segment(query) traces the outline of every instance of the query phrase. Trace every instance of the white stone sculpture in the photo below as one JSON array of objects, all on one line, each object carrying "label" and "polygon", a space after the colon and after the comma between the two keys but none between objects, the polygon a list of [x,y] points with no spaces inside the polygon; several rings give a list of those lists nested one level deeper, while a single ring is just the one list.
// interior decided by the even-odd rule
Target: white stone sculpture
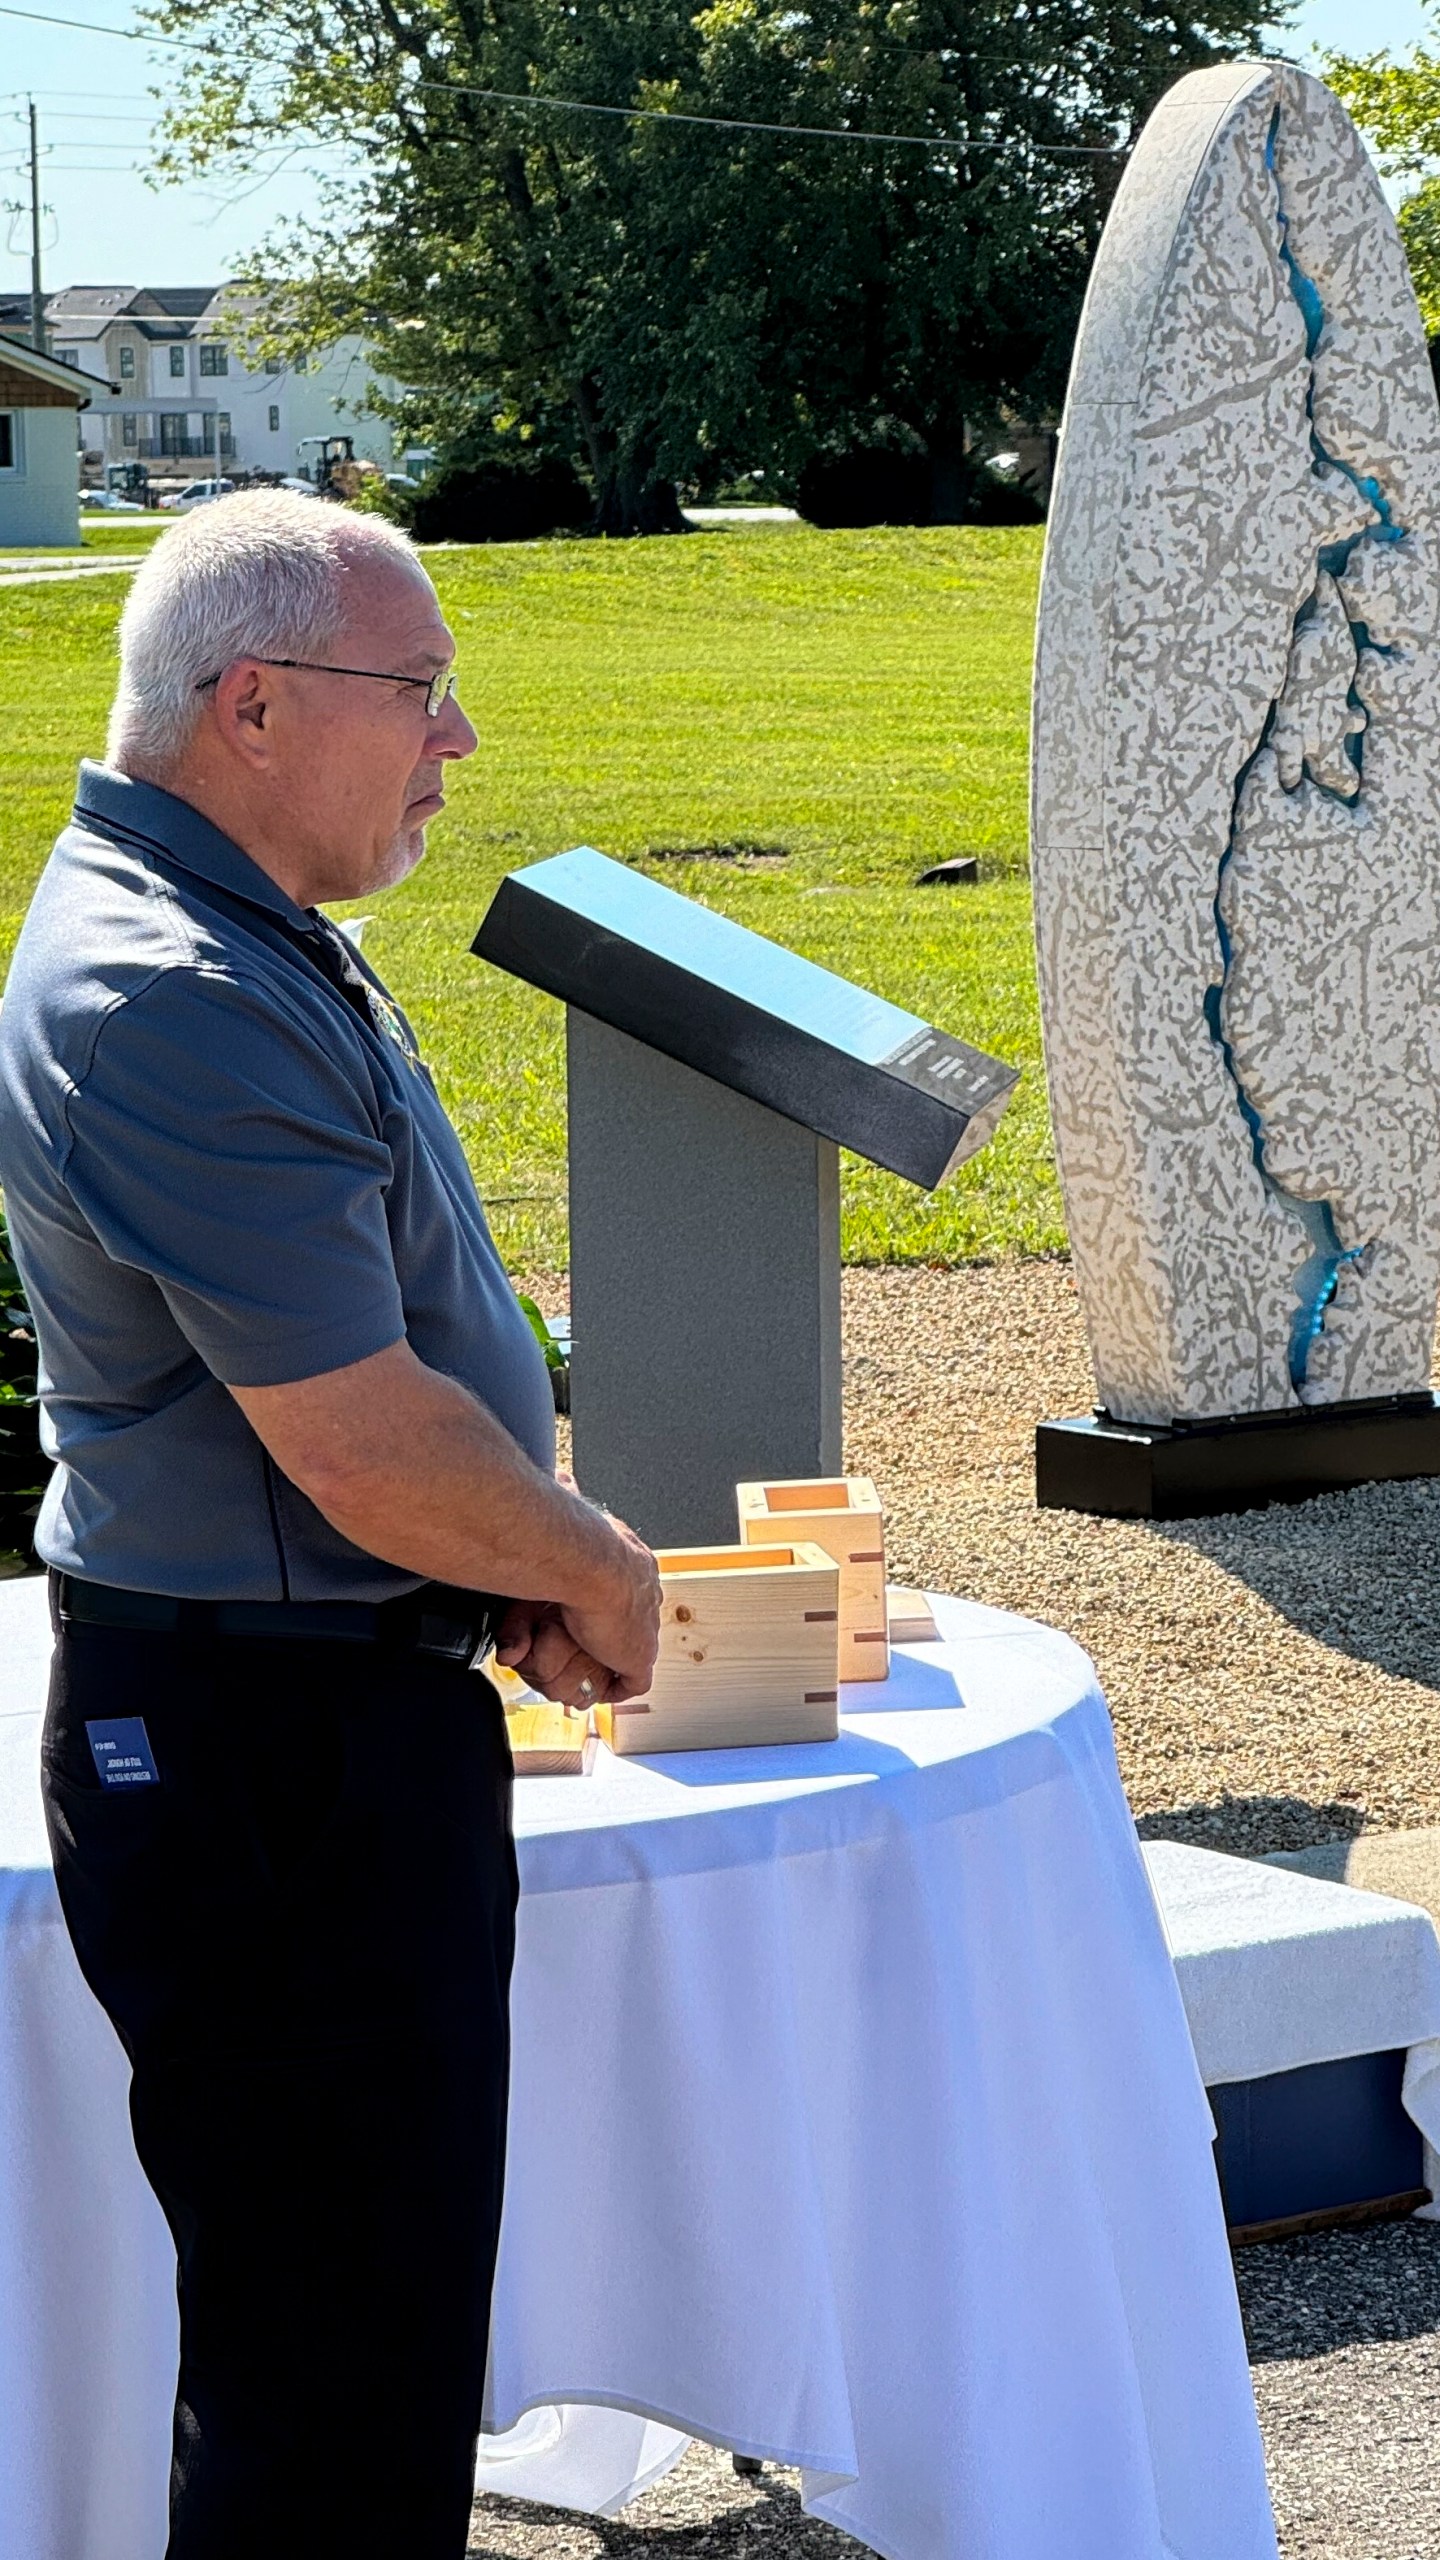
[{"label": "white stone sculpture", "polygon": [[1402,244],[1353,125],[1323,85],[1289,66],[1248,63],[1185,77],[1152,117],[1126,172],[1102,239],[1079,333],[1046,548],[1036,673],[1032,849],[1046,1054],[1065,1208],[1102,1405],[1117,1419],[1163,1423],[1427,1390],[1440,1277],[1440,701],[1437,641],[1440,416]]}]

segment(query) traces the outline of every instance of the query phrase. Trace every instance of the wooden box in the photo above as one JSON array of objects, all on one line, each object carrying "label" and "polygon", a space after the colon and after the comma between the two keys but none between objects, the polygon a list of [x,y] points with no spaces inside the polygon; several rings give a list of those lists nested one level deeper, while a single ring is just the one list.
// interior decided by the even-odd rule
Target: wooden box
[{"label": "wooden box", "polygon": [[881,1681],[889,1676],[889,1645],[883,1511],[873,1483],[864,1477],[743,1483],[737,1486],[740,1538],[748,1546],[782,1537],[816,1543],[835,1560],[840,1573],[838,1675],[841,1682]]},{"label": "wooden box", "polygon": [[659,1655],[648,1696],[597,1711],[601,1731],[618,1754],[834,1739],[838,1730],[837,1651],[838,1571],[831,1557],[818,1546],[796,1539],[781,1545],[661,1550],[658,1555],[663,1597]]}]

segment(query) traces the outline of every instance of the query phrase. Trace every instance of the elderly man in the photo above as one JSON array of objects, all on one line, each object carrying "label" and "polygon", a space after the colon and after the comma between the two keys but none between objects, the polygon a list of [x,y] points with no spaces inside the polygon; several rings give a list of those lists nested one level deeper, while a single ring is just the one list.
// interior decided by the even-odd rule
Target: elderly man
[{"label": "elderly man", "polygon": [[57,1630],[43,1775],[60,1896],[80,1963],[130,2056],[135,2143],[178,2250],[181,2335],[168,2560],[458,2560],[466,2545],[502,2184],[515,1886],[508,1755],[496,1692],[472,1667],[487,1644],[567,1703],[632,1694],[649,1680],[659,1612],[655,1563],[636,1538],[555,1477],[548,1375],[494,1249],[465,1158],[399,1007],[318,909],[395,884],[419,861],[446,773],[477,741],[454,696],[453,641],[417,555],[390,527],[272,493],[222,500],[170,531],[137,575],[121,625],[121,670],[105,766],[89,765],[20,937],[0,1018],[0,1181],[37,1329],[53,1476],[38,1527]]}]

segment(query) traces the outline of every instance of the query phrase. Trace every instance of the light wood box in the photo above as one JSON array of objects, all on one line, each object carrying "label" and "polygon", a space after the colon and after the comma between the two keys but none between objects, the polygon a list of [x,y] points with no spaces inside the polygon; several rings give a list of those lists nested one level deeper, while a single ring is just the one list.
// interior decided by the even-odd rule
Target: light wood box
[{"label": "light wood box", "polygon": [[737,1486],[740,1536],[744,1544],[761,1544],[780,1536],[817,1544],[835,1560],[840,1572],[838,1674],[840,1682],[884,1681],[889,1674],[889,1627],[886,1588],[883,1510],[873,1482],[863,1477],[743,1483]]},{"label": "light wood box", "polygon": [[823,1548],[788,1537],[784,1545],[661,1550],[657,1556],[662,1588],[661,1634],[655,1673],[647,1697],[596,1710],[601,1733],[619,1755],[831,1739],[838,1733],[837,1643],[839,1570]]},{"label": "light wood box", "polygon": [[569,1715],[560,1704],[543,1700],[532,1706],[521,1706],[507,1712],[505,1722],[516,1777],[588,1776],[599,1745],[590,1715]]}]

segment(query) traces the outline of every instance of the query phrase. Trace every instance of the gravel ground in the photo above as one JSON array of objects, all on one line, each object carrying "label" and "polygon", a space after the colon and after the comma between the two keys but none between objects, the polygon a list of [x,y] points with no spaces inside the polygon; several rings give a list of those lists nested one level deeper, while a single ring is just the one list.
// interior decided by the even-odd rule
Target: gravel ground
[{"label": "gravel ground", "polygon": [[1240,2251],[1237,2269],[1284,2560],[1435,2560],[1440,2550],[1440,2471],[1434,2456],[1440,2421],[1440,2226],[1408,2221],[1358,2235],[1330,2234]]},{"label": "gravel ground", "polygon": [[864,1270],[846,1273],[847,1465],[874,1475],[886,1501],[891,1574],[1034,1615],[1067,1629],[1096,1660],[1114,1720],[1122,1774],[1143,1832],[1251,1854],[1440,1820],[1440,1481],[1380,1486],[1222,1519],[1155,1525],[1034,1509],[1033,1430],[1038,1419],[1087,1411],[1094,1395],[1070,1267],[1059,1260],[942,1271]]},{"label": "gravel ground", "polygon": [[767,2465],[759,2479],[735,2477],[729,2455],[694,2443],[674,2470],[612,2522],[489,2496],[477,2500],[469,2552],[489,2560],[671,2560],[799,2560],[855,2560],[864,2548],[836,2529],[801,2514],[798,2473]]},{"label": "gravel ground", "polygon": [[[1440,1482],[1382,1486],[1224,1519],[1152,1526],[1034,1509],[1033,1432],[1038,1419],[1087,1411],[1094,1391],[1070,1269],[1059,1260],[950,1270],[858,1270],[845,1273],[847,1468],[874,1475],[885,1501],[891,1577],[956,1592],[1064,1626],[1096,1660],[1114,1719],[1122,1775],[1143,1832],[1249,1854],[1440,1822]],[[1440,2560],[1440,2226],[1411,2223],[1242,2251],[1237,2261],[1284,2560]],[[779,2560],[816,2560],[857,2546],[799,2514],[797,2477],[768,2468],[760,2482],[735,2480],[727,2456],[696,2446],[672,2475],[611,2525],[486,2498],[478,2504],[472,2551],[511,2560],[642,2560],[642,2554],[718,2560],[769,2546]],[[539,1281],[535,1292],[551,1311],[564,1304],[563,1285]]]}]

